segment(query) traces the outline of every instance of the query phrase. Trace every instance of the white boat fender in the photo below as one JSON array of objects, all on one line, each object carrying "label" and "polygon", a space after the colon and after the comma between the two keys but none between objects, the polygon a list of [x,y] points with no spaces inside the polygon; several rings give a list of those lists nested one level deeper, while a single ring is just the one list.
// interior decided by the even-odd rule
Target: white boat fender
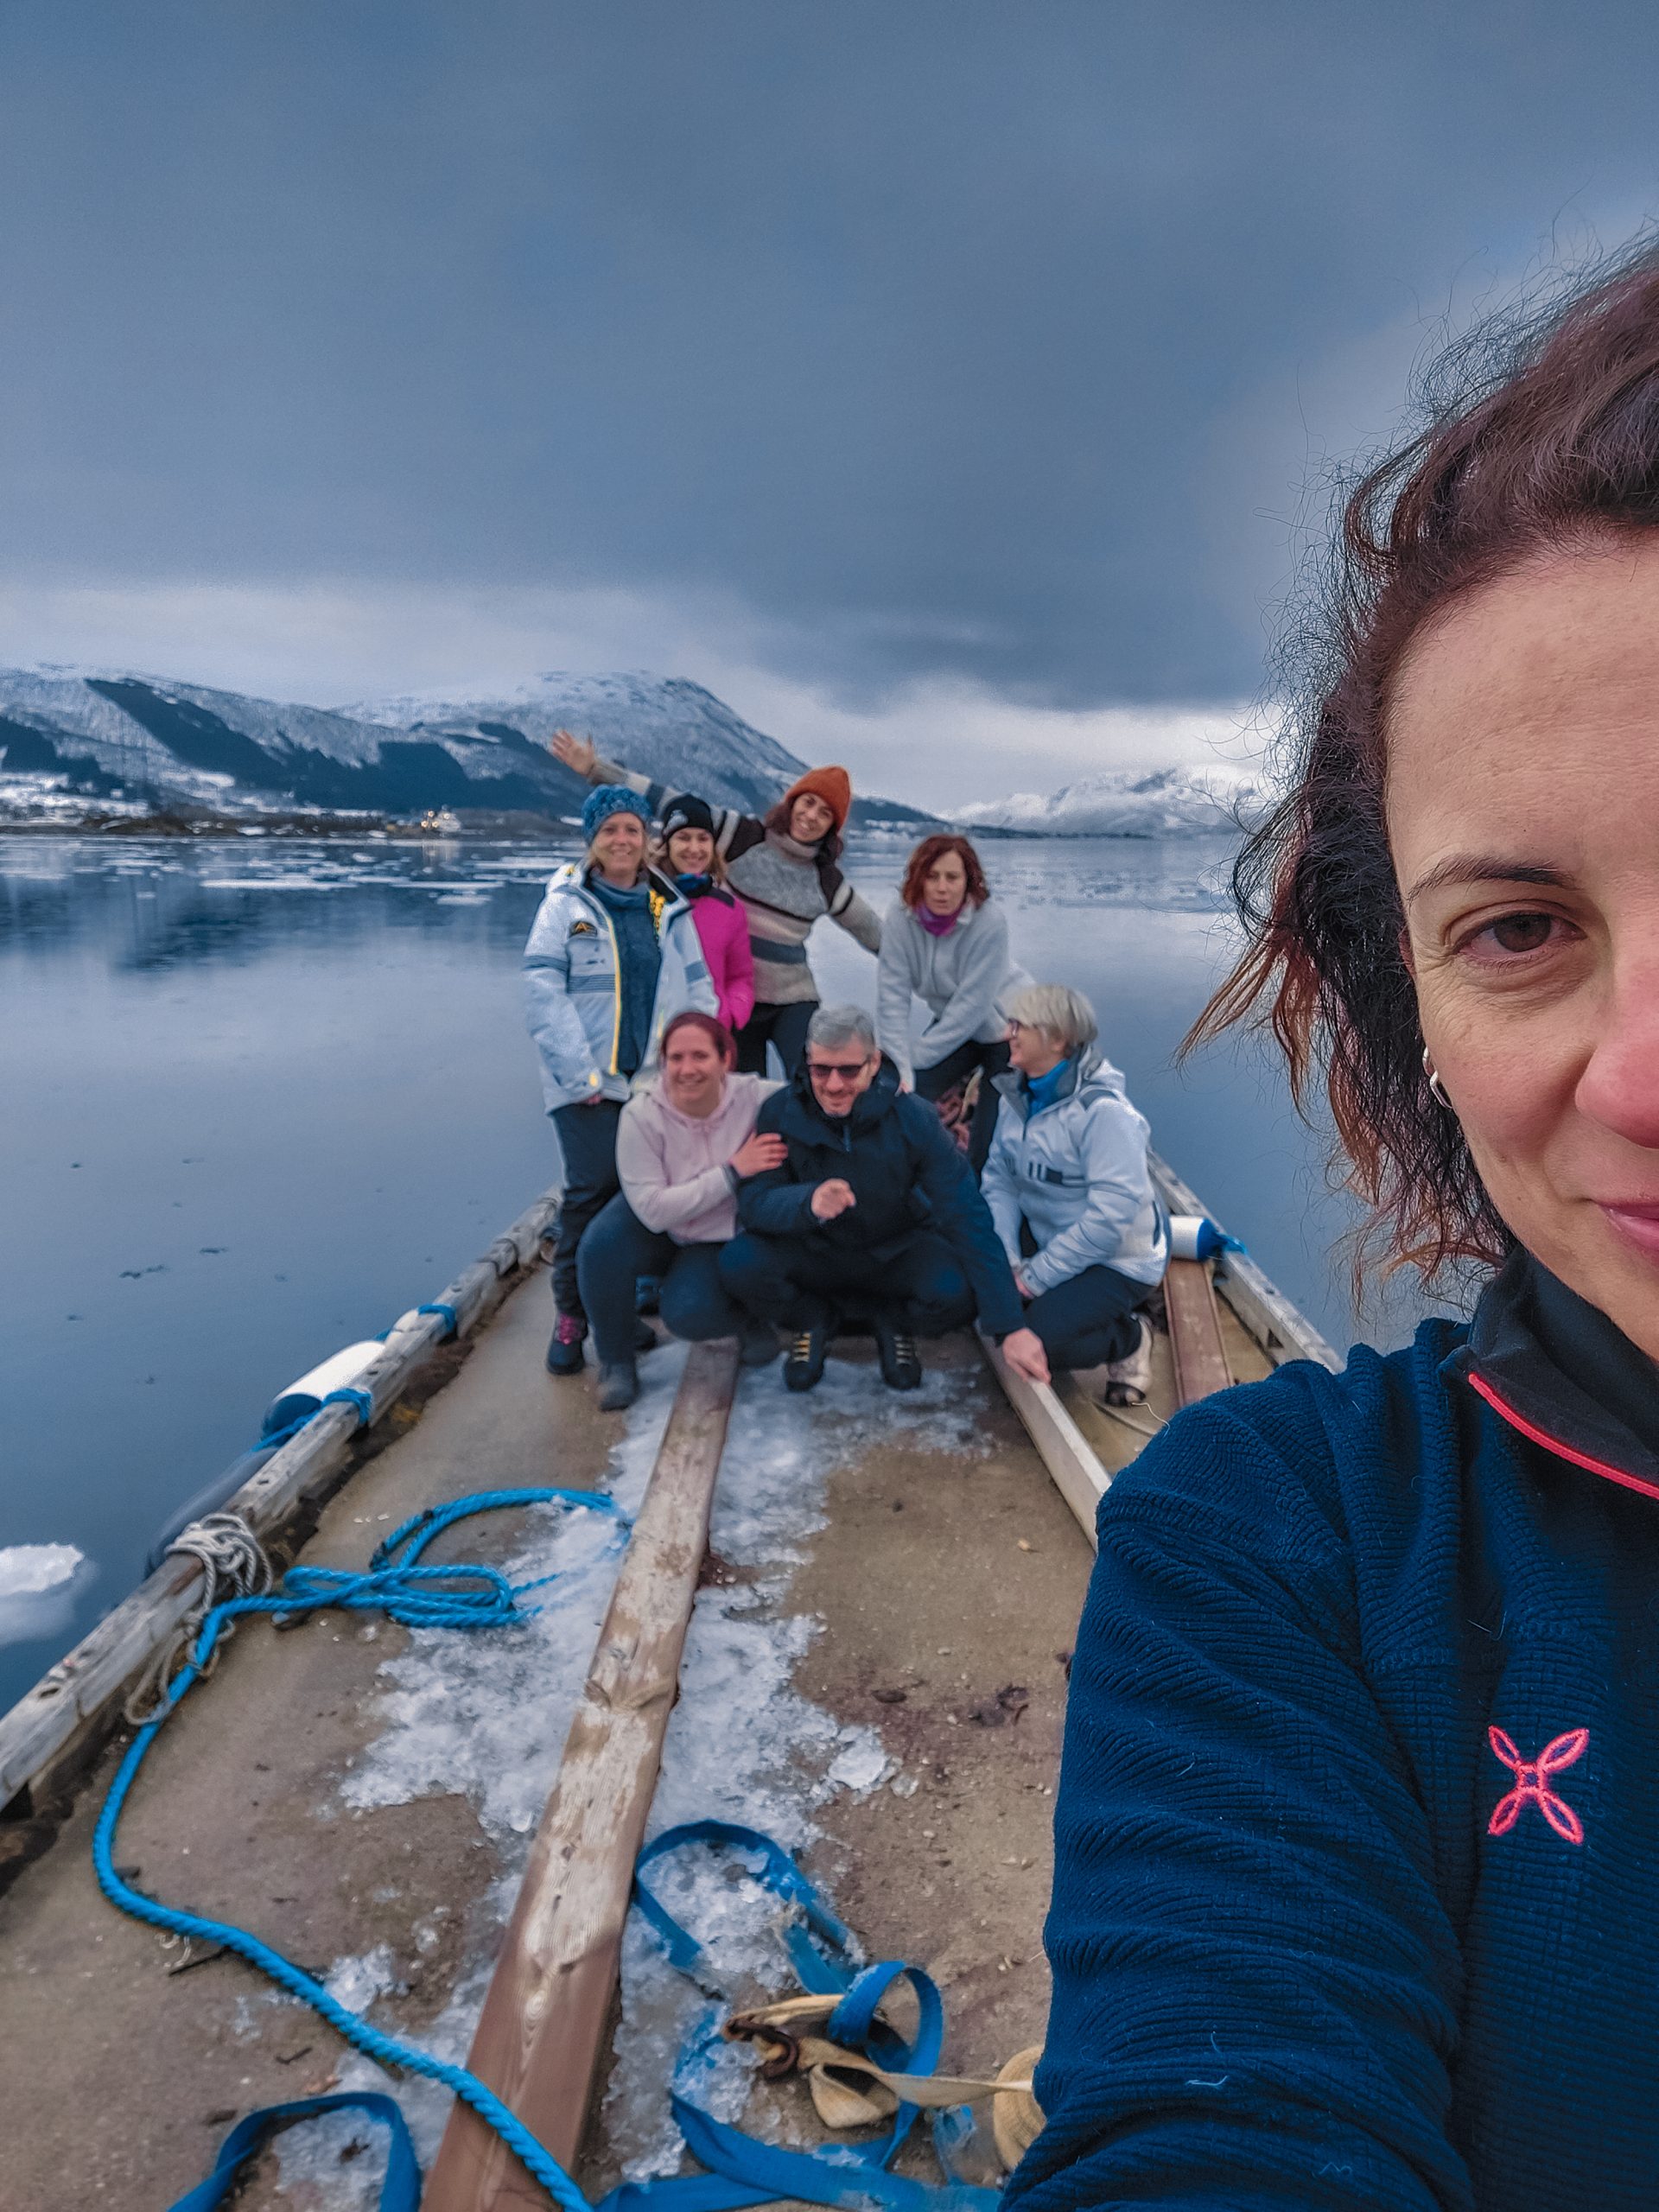
[{"label": "white boat fender", "polygon": [[330,1393],[353,1386],[365,1370],[385,1351],[385,1341],[376,1338],[346,1346],[295,1381],[274,1401],[264,1417],[262,1437],[270,1438],[299,1421],[315,1415]]},{"label": "white boat fender", "polygon": [[1169,1217],[1170,1255],[1174,1260],[1203,1261],[1226,1249],[1243,1249],[1207,1217],[1175,1215]]}]

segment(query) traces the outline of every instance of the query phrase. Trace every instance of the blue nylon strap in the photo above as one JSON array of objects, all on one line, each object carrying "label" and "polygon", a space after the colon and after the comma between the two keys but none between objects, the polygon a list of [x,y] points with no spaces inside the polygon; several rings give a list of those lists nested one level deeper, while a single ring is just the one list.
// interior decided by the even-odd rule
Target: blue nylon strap
[{"label": "blue nylon strap", "polygon": [[447,1301],[438,1300],[422,1304],[415,1310],[421,1315],[436,1315],[446,1322],[444,1335],[448,1337],[456,1335],[458,1329],[458,1318],[454,1306]]},{"label": "blue nylon strap", "polygon": [[263,2147],[272,2133],[287,2124],[342,2109],[360,2109],[387,2126],[391,2134],[386,2168],[378,2202],[378,2212],[418,2212],[422,2178],[405,2121],[397,2103],[382,2093],[366,2092],[315,2096],[264,2108],[244,2117],[224,2139],[212,2174],[173,2205],[170,2212],[214,2212],[238,2180],[243,2164]]},{"label": "blue nylon strap", "polygon": [[[803,2153],[759,2141],[717,2121],[677,2094],[671,2099],[674,2117],[693,2156],[711,2171],[743,2189],[741,2199],[726,2195],[724,2206],[787,2197],[861,2212],[874,2203],[896,2212],[993,2212],[1001,2202],[999,2191],[959,2184],[937,2185],[889,2173],[868,2155],[873,2148]],[[701,2212],[717,2212],[717,2207],[705,2206]]]},{"label": "blue nylon strap", "polygon": [[[668,1828],[645,1846],[635,1864],[634,1902],[664,1947],[672,1965],[695,1980],[709,1973],[704,1948],[664,1910],[641,1879],[645,1869],[660,1857],[692,1845],[721,1847],[758,1856],[762,1864],[753,1877],[782,1899],[798,1907],[804,1920],[836,1955],[833,1967],[808,1943],[801,1947],[817,1980],[803,1981],[815,1993],[827,1993],[849,1986],[858,1948],[856,1940],[789,1856],[774,1840],[752,1827],[715,1820],[703,1820]],[[790,1948],[799,1973],[804,1962],[792,1943]]]},{"label": "blue nylon strap", "polygon": [[[798,1915],[784,1936],[798,1974],[809,1993],[842,1996],[824,2030],[829,2039],[862,2051],[889,2073],[931,2074],[938,2066],[944,2039],[944,2002],[931,1976],[895,1960],[856,1970],[857,1942],[785,1852],[764,1833],[713,1819],[671,1827],[647,1845],[636,1863],[634,1901],[678,1969],[705,1989],[719,1986],[702,1946],[662,1906],[641,1878],[653,1860],[690,1846],[722,1847],[760,1864],[747,1870],[766,1889],[794,1907]],[[611,2193],[598,2212],[734,2212],[782,2196],[871,2212],[995,2212],[1000,2192],[951,2182],[942,2187],[890,2174],[887,2169],[912,2131],[919,2108],[900,2101],[889,2133],[857,2145],[802,2153],[759,2141],[716,2120],[678,2094],[671,2106],[689,2151],[709,2172],[626,2185]],[[919,2012],[913,2044],[875,2017],[879,2005],[896,1983],[909,1980]],[[972,2120],[964,2110],[935,2115],[934,2136],[942,2166]]]},{"label": "blue nylon strap", "polygon": [[337,1402],[353,1405],[357,1410],[359,1426],[366,1426],[372,1421],[373,1410],[372,1395],[368,1391],[349,1386],[328,1392],[321,1402],[321,1407]]}]

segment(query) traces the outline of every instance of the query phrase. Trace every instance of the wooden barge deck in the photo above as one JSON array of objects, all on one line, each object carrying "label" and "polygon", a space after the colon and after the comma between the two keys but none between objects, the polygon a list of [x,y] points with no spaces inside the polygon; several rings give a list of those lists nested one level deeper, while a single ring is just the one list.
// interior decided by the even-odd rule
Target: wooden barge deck
[{"label": "wooden barge deck", "polygon": [[[1069,1647],[1088,1575],[1092,1501],[1178,1402],[1177,1355],[1160,1332],[1148,1404],[1118,1416],[1100,1408],[1090,1376],[1005,1398],[967,1338],[934,1349],[957,1424],[849,1425],[845,1402],[793,1401],[828,1477],[825,1495],[770,1606],[798,1631],[789,1690],[840,1728],[875,1731],[894,1770],[879,1786],[826,1796],[806,1862],[874,1955],[912,1958],[940,1980],[950,2017],[950,2070],[986,2073],[1043,2034],[1048,1990],[1040,1942]],[[382,1955],[387,1969],[374,2018],[418,2039],[448,2031],[500,1930],[500,1895],[522,1877],[528,1841],[484,1826],[466,1795],[437,1788],[404,1802],[349,1810],[340,1789],[385,1729],[383,1662],[408,1647],[406,1631],[325,1616],[285,1634],[248,1624],[219,1673],[162,1734],[122,1836],[121,1854],[145,1890],[246,1923],[308,1966]],[[89,1835],[111,1762],[107,1753],[47,1852],[23,1866],[0,1903],[0,2046],[7,2050],[8,2201],[41,2212],[99,2203],[151,2212],[199,2181],[235,2114],[332,2085],[348,2054],[327,2028],[226,1955],[179,1971],[180,1951],[105,1904],[90,1869]],[[588,1390],[543,1376],[546,1287],[517,1245],[463,1363],[323,1505],[305,1561],[358,1566],[385,1525],[468,1491],[536,1484],[604,1486],[618,1425],[594,1413]],[[1230,1252],[1217,1268],[1214,1324],[1230,1380],[1252,1380],[1287,1357],[1334,1357],[1246,1257]],[[450,2148],[429,2183],[429,2212],[547,2201],[508,2161]],[[631,2146],[609,2104],[578,2099],[579,2177],[591,2195],[613,2183]],[[237,2202],[248,2207],[333,2207],[340,2180],[268,2158]],[[744,1573],[713,1554],[702,1561],[699,1618],[752,1600]],[[739,1437],[782,1389],[776,1368],[741,1376],[730,1419]],[[506,1556],[512,1529],[471,1522],[438,1555]],[[874,1418],[889,1403],[866,1352],[839,1347],[858,1366]],[[1172,1211],[1200,1211],[1191,1192],[1159,1165]],[[510,2026],[524,2017],[524,1990],[497,2001]],[[55,1747],[59,1787],[74,1745]],[[611,2066],[608,2012],[599,2090]]]}]

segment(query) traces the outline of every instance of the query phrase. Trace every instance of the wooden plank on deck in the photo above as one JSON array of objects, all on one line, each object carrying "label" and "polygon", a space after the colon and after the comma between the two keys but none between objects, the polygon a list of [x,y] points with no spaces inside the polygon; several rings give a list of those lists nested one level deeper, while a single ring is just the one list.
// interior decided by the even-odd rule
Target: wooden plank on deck
[{"label": "wooden plank on deck", "polygon": [[1171,1260],[1163,1285],[1171,1343],[1173,1351],[1178,1400],[1184,1406],[1231,1385],[1233,1379],[1225,1352],[1209,1264],[1200,1261]]},{"label": "wooden plank on deck", "polygon": [[[658,1773],[664,1735],[677,1693],[683,1647],[707,1544],[711,1503],[734,1389],[738,1351],[731,1341],[693,1346],[614,1590],[474,2040],[468,2063],[568,2171],[575,2164],[601,2057],[633,1874]],[[426,2188],[425,2212],[546,2212],[546,2195],[469,2107],[456,2104]]]},{"label": "wooden plank on deck", "polygon": [[1000,1349],[988,1337],[981,1337],[983,1351],[1038,1452],[1092,1545],[1095,1541],[1095,1516],[1099,1503],[1111,1481],[1113,1471],[1103,1465],[1051,1385],[1034,1384],[1011,1369]]}]

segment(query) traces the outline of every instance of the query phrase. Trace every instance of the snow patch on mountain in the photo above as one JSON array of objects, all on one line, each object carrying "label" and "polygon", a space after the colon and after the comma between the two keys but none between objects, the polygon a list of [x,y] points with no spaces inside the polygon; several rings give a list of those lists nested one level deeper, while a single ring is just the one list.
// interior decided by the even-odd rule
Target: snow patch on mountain
[{"label": "snow patch on mountain", "polygon": [[774,740],[755,729],[707,689],[690,681],[635,672],[588,677],[551,671],[511,692],[491,698],[463,700],[428,694],[357,702],[342,710],[363,722],[444,736],[496,739],[516,735],[543,749],[556,729],[567,727],[593,739],[603,754],[659,780],[687,779],[690,761],[709,786],[718,779],[726,787],[716,795],[754,809],[768,807],[807,766]]},{"label": "snow patch on mountain", "polygon": [[1080,779],[1050,794],[1021,792],[955,810],[950,819],[962,829],[992,829],[1037,836],[1153,837],[1232,834],[1261,817],[1274,797],[1260,771],[1214,764],[1208,766],[1173,766],[1150,771],[1109,771]]},{"label": "snow patch on mountain", "polygon": [[[806,765],[697,683],[639,674],[592,677],[548,675],[518,692],[481,700],[410,696],[334,710],[255,697],[128,671],[53,668],[0,669],[0,817],[41,819],[183,806],[232,814],[279,809],[320,812],[416,813],[443,808],[575,818],[587,787],[547,751],[547,739],[564,723],[594,739],[604,753],[652,777],[747,811],[766,811]],[[860,823],[889,820],[906,825],[930,819],[894,802],[863,800],[855,812]]]}]

